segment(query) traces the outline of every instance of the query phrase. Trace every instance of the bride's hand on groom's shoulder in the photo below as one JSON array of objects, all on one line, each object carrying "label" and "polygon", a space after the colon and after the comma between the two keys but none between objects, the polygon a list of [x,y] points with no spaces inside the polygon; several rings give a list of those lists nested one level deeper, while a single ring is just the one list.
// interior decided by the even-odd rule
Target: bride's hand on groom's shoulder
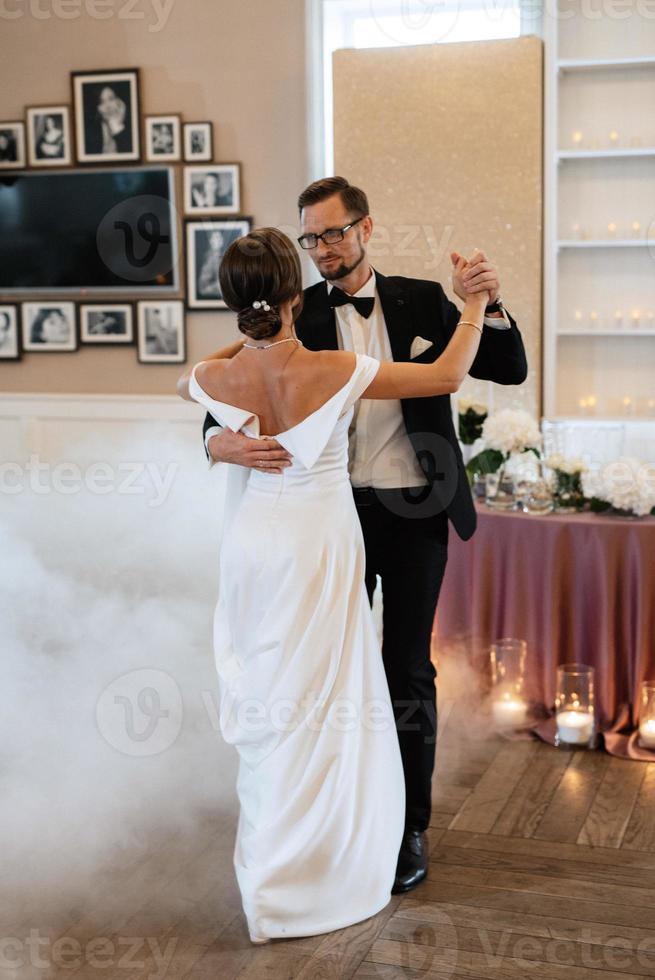
[{"label": "bride's hand on groom's shoulder", "polygon": [[280,473],[291,464],[291,455],[274,439],[270,438],[256,439],[246,436],[239,432],[232,432],[229,428],[224,428],[221,433],[213,436],[208,440],[207,447],[212,459],[217,462],[231,463],[274,474]]}]

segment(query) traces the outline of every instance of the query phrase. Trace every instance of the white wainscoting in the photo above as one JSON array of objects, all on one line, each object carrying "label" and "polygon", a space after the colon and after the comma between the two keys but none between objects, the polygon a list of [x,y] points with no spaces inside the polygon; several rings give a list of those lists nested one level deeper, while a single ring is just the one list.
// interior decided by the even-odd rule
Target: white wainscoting
[{"label": "white wainscoting", "polygon": [[202,425],[205,413],[202,407],[174,396],[66,394],[25,393],[6,395],[0,399],[0,459],[20,461],[34,454],[47,461],[69,458],[80,450],[84,457],[93,453],[94,442],[100,455],[104,456],[133,441],[151,443],[155,452],[157,439],[164,435],[190,448],[195,446],[204,459],[202,443]]}]

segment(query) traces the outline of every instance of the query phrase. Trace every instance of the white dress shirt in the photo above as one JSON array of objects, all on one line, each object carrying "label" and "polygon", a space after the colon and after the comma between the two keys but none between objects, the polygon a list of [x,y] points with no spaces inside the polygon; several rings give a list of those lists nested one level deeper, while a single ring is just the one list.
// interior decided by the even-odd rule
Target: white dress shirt
[{"label": "white dress shirt", "polygon": [[[357,402],[349,432],[349,472],[352,485],[356,487],[371,486],[381,489],[390,488],[424,486],[427,482],[406,431],[400,400],[363,398]],[[354,295],[358,297],[374,297],[374,309],[368,318],[361,316],[350,303],[335,308],[338,344],[340,349],[366,354],[382,361],[393,361],[390,343],[376,281],[376,271],[372,270],[369,279]],[[505,312],[502,317],[484,317],[484,325],[498,329],[507,329],[511,326]],[[205,443],[222,429],[218,426],[207,429]],[[328,282],[328,293],[334,287]]]}]

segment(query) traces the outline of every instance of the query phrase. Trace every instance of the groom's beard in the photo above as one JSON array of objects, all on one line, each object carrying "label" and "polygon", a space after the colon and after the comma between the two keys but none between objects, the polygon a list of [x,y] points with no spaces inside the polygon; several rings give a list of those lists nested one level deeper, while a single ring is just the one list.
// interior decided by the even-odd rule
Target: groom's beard
[{"label": "groom's beard", "polygon": [[366,254],[364,248],[360,246],[360,253],[355,262],[349,265],[343,263],[337,267],[333,272],[332,268],[329,273],[323,272],[319,265],[318,270],[324,279],[330,282],[335,282],[347,276],[356,269],[365,257]]}]

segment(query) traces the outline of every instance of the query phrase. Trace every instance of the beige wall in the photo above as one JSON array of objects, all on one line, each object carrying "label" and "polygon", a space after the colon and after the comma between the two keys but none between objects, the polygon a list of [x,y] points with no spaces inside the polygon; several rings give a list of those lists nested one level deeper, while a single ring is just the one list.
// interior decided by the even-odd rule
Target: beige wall
[{"label": "beige wall", "polygon": [[367,189],[378,230],[372,259],[381,272],[439,280],[452,298],[450,251],[457,250],[469,256],[475,247],[483,248],[499,269],[504,302],[515,317],[524,338],[531,373],[521,388],[467,381],[463,392],[492,400],[494,408],[516,403],[535,413],[540,411],[541,310],[542,142],[542,43],[535,36],[515,39],[390,49],[338,51],[334,56],[335,170]]},{"label": "beige wall", "polygon": [[[47,19],[36,19],[27,0],[12,0],[5,9],[23,12],[16,20],[0,19],[0,120],[22,119],[25,105],[70,102],[70,71],[103,68],[141,67],[142,111],[148,114],[178,112],[188,120],[213,120],[216,160],[242,162],[242,213],[254,216],[256,225],[296,225],[295,201],[307,178],[305,90],[304,0],[286,0],[282,3],[265,0],[171,0],[141,0],[129,5],[123,0],[98,6],[98,11],[111,12],[109,19],[99,21],[88,12],[96,9],[84,0],[61,3],[57,0],[40,0],[35,10],[52,15]],[[84,345],[76,353],[24,353],[22,361],[0,364],[0,392],[172,393],[180,365],[138,365],[135,347],[95,349]],[[230,312],[187,313],[187,354],[191,364],[237,335]],[[159,31],[156,10],[170,5],[170,15]],[[80,16],[67,20],[56,14],[77,12]],[[143,19],[124,19],[126,9],[132,18],[144,14]]]}]

